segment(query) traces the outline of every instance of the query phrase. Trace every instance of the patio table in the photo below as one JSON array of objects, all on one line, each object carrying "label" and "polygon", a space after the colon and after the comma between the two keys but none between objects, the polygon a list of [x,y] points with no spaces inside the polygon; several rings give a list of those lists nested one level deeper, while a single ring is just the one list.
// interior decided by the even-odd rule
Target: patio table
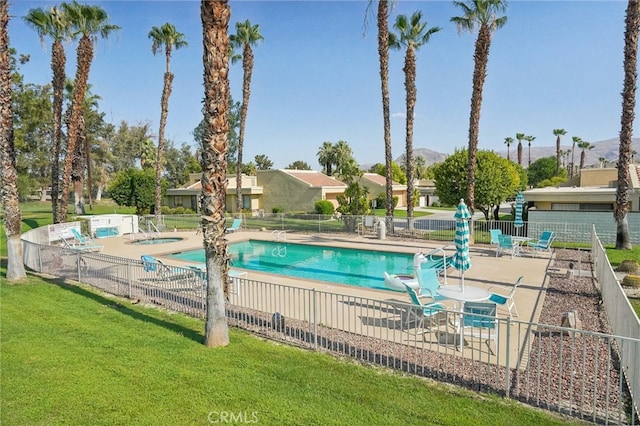
[{"label": "patio table", "polygon": [[533,240],[533,238],[524,236],[512,236],[512,241],[516,242],[517,244],[517,249],[515,255],[515,256],[519,256],[521,255],[522,247],[528,242]]},{"label": "patio table", "polygon": [[[438,294],[447,298],[461,302],[460,311],[461,312],[459,329],[462,330],[462,325],[463,321],[462,314],[464,311],[464,302],[476,302],[488,300],[490,296],[490,292],[482,288],[465,285],[463,289],[460,285],[445,285],[447,286],[442,286],[437,289]],[[464,344],[464,339],[462,333],[460,335],[460,351],[462,352]]]}]

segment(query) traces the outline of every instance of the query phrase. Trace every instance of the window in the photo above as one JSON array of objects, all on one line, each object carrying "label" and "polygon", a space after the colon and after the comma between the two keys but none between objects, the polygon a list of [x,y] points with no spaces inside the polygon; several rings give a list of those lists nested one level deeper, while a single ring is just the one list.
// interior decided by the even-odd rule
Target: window
[{"label": "window", "polygon": [[183,200],[182,196],[175,196],[174,199],[174,207],[183,206]]}]

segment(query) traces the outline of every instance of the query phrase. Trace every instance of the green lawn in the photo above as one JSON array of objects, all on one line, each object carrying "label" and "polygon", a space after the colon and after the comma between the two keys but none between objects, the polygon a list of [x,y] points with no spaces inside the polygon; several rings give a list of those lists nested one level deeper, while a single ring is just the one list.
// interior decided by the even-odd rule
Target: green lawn
[{"label": "green lawn", "polygon": [[264,340],[237,330],[230,331],[231,344],[226,348],[210,349],[202,344],[204,327],[202,321],[104,296],[88,288],[30,276],[27,284],[19,285],[0,284],[2,336],[0,390],[0,424],[12,425],[74,424],[109,425],[118,424],[153,425],[209,424],[212,420],[219,422],[224,413],[271,425],[407,425],[412,424],[473,425],[545,425],[577,423],[515,402],[377,368]]}]

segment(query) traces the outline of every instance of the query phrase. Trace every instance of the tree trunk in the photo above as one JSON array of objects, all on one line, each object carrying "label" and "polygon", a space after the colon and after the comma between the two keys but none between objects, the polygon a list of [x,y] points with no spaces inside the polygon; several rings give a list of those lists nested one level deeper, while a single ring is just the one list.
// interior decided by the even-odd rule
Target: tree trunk
[{"label": "tree trunk", "polygon": [[250,87],[252,75],[253,61],[253,55],[252,50],[249,44],[245,44],[243,51],[243,70],[244,74],[243,81],[243,102],[241,108],[237,158],[236,179],[236,213],[239,218],[243,207],[242,192],[242,174],[243,152],[245,133],[246,120],[250,95]]},{"label": "tree trunk", "polygon": [[378,0],[377,22],[378,30],[378,47],[380,71],[382,99],[384,136],[386,175],[385,173],[386,185],[386,213],[387,229],[391,229],[394,209],[393,196],[392,165],[391,131],[390,118],[390,101],[388,75],[388,64],[389,60],[388,47],[388,0]]},{"label": "tree trunk", "polygon": [[412,230],[413,226],[414,182],[414,164],[413,141],[414,111],[417,97],[415,81],[416,77],[415,52],[413,48],[409,46],[406,53],[404,72],[405,76],[406,104],[406,149],[407,191],[407,213],[408,229]]},{"label": "tree trunk", "polygon": [[66,55],[61,41],[57,40],[52,44],[52,62],[51,66],[53,74],[52,86],[53,90],[53,143],[52,164],[51,187],[51,197],[52,205],[53,223],[59,223],[60,209],[59,201],[60,181],[60,159],[62,143],[62,115],[64,95],[64,87],[66,76],[65,70],[66,64]]},{"label": "tree trunk", "polygon": [[229,63],[229,45],[228,28],[230,16],[230,8],[227,0],[202,0],[201,5],[201,16],[203,28],[203,53],[205,98],[204,103],[204,124],[205,128],[201,161],[203,172],[201,180],[202,188],[202,222],[207,271],[205,345],[211,347],[225,346],[229,344],[228,328],[225,309],[225,295],[228,291],[228,265],[229,261],[226,241],[224,236],[225,226],[226,170],[227,165],[228,135],[229,81],[228,77]]},{"label": "tree trunk", "polygon": [[155,197],[155,215],[159,218],[161,214],[162,198],[162,187],[163,159],[165,148],[165,143],[164,136],[168,112],[168,103],[172,88],[172,81],[174,77],[171,72],[165,72],[164,77],[164,83],[161,101],[161,114],[158,138],[158,143],[156,164]]},{"label": "tree trunk", "polygon": [[21,224],[21,213],[19,207],[17,181],[16,158],[13,131],[12,92],[8,33],[7,29],[9,18],[7,0],[0,0],[0,150],[0,160],[2,169],[0,173],[3,185],[0,189],[0,200],[3,206],[4,220],[4,225],[7,241],[7,271],[6,280],[14,282],[24,280],[26,276],[23,260],[20,236]]}]

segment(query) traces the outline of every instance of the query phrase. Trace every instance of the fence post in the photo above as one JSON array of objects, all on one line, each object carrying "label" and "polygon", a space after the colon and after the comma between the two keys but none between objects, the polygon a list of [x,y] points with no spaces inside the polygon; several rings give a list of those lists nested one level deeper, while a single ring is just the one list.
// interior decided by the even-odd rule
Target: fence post
[{"label": "fence post", "polygon": [[316,310],[317,304],[317,292],[315,288],[313,288],[312,291],[312,313],[314,332],[314,350],[318,351],[317,350],[318,342],[318,333],[317,312],[317,308]]},{"label": "fence post", "polygon": [[126,279],[128,287],[128,296],[130,300],[132,297],[132,288],[131,269],[131,262],[129,259],[126,264]]},{"label": "fence post", "polygon": [[82,282],[81,277],[81,252],[79,249],[77,252],[76,260],[77,268],[77,272],[78,282]]},{"label": "fence post", "polygon": [[505,370],[505,397],[509,399],[510,391],[511,380],[510,373],[510,362],[511,328],[511,318],[507,315],[506,320],[507,329],[506,327],[506,352],[505,365],[506,363]]}]

